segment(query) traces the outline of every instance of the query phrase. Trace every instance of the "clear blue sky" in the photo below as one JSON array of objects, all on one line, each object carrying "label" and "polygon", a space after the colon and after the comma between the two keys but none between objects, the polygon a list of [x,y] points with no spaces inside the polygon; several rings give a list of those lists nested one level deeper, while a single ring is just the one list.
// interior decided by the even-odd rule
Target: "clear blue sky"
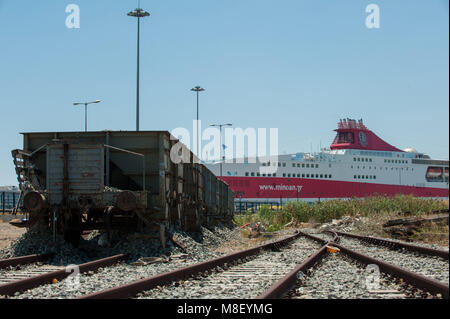
[{"label": "clear blue sky", "polygon": [[[192,127],[192,120],[195,116],[195,96],[189,89],[198,84],[207,89],[201,96],[201,118],[206,125],[215,122],[231,122],[238,127],[279,127],[279,153],[312,150],[331,144],[337,121],[341,118],[363,118],[367,126],[390,143],[400,148],[411,146],[436,158],[449,158],[449,41],[449,0],[388,0],[271,0],[163,0],[158,1],[142,0],[140,5],[152,14],[143,21],[141,32],[141,130],[171,130],[177,127]],[[102,99],[102,103],[89,108],[89,130],[134,130],[135,123],[136,21],[125,14],[137,6],[137,1],[77,0],[20,1],[0,0],[0,185],[14,185],[16,181],[10,150],[22,147],[21,131],[73,131],[84,129],[84,109],[71,106],[73,101]],[[365,7],[371,3],[378,4],[381,12],[381,29],[367,29]],[[71,3],[79,5],[81,12],[81,29],[67,29],[65,7]]]}]

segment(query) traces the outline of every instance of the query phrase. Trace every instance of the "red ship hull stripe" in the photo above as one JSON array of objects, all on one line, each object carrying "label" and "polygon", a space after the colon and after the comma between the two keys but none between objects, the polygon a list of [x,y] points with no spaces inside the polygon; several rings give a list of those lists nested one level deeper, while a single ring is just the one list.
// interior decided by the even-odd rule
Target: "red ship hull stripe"
[{"label": "red ship hull stripe", "polygon": [[236,197],[249,198],[315,198],[339,198],[364,197],[377,194],[382,195],[393,196],[399,194],[411,195],[419,197],[449,197],[449,188],[443,188],[419,187],[414,186],[394,185],[354,182],[338,181],[314,179],[290,178],[237,177],[224,176],[223,180],[228,183],[232,190],[236,193]]}]

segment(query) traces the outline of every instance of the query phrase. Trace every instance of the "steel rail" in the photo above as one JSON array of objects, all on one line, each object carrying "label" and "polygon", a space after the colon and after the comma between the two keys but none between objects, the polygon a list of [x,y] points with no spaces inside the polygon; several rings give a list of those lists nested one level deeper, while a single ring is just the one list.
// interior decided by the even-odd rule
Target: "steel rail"
[{"label": "steel rail", "polygon": [[340,240],[339,236],[336,232],[332,231],[323,231],[323,233],[329,233],[329,234],[334,237],[330,240],[326,240],[308,233],[301,232],[303,236],[307,237],[320,243],[325,244],[329,244],[338,243]]},{"label": "steel rail", "polygon": [[273,242],[265,244],[252,248],[196,264],[169,272],[143,279],[119,286],[92,293],[87,295],[81,296],[75,299],[119,299],[130,298],[143,291],[149,290],[157,286],[166,285],[174,281],[180,280],[217,267],[232,263],[240,259],[246,258],[257,254],[268,249],[277,249],[288,244],[303,235],[298,231],[295,235]]},{"label": "steel rail", "polygon": [[417,252],[426,255],[433,256],[437,256],[449,260],[449,251],[442,250],[425,247],[420,246],[411,244],[397,242],[381,238],[373,237],[369,236],[365,236],[335,231],[338,235],[352,238],[369,243],[394,249],[405,249],[411,251]]},{"label": "steel rail", "polygon": [[324,245],[305,261],[273,285],[267,290],[256,298],[259,299],[280,299],[295,286],[299,278],[298,275],[304,273],[322,259],[327,252],[327,245]]},{"label": "steel rail", "polygon": [[[55,279],[60,281],[67,277],[71,274],[71,271],[67,271],[66,269],[62,269],[44,274],[0,285],[0,295],[10,296],[16,294],[14,293],[19,292],[34,288],[46,284],[50,284]],[[127,255],[122,254],[113,256],[78,265],[79,271],[80,273],[84,273],[90,271],[94,271],[101,267],[108,266],[124,260],[127,258]],[[73,270],[73,267],[69,268]]]},{"label": "steel rail", "polygon": [[353,259],[357,260],[365,264],[374,264],[379,267],[380,271],[391,275],[398,278],[402,278],[406,282],[420,289],[436,294],[441,294],[444,298],[449,299],[449,286],[443,283],[438,281],[410,271],[405,269],[385,262],[362,254],[335,243],[333,243],[333,246],[338,248],[340,251]]},{"label": "steel rail", "polygon": [[334,242],[339,240],[338,235],[334,232],[328,231],[333,237],[333,239],[329,241],[307,233],[301,232],[299,233],[305,237],[318,242],[324,246],[319,249],[305,261],[273,285],[267,290],[263,293],[256,298],[258,299],[277,299],[281,298],[293,288],[297,282],[299,272],[304,273],[310,268],[317,264],[326,254],[328,245]]},{"label": "steel rail", "polygon": [[24,256],[7,259],[0,260],[0,269],[3,269],[8,267],[12,267],[20,265],[24,265],[33,263],[46,260],[47,259],[54,255],[54,253],[48,253],[44,254],[39,254]]},{"label": "steel rail", "polygon": [[325,231],[333,236],[332,240],[328,241],[316,236],[310,234],[299,232],[304,236],[325,245],[304,262],[279,281],[273,285],[265,292],[258,297],[258,299],[275,299],[280,298],[290,291],[295,285],[298,279],[298,272],[304,272],[308,269],[314,266],[319,260],[323,258],[326,253],[327,246],[332,246],[338,248],[343,253],[353,259],[366,264],[374,264],[378,266],[380,271],[398,278],[402,278],[406,282],[420,289],[436,294],[440,294],[447,299],[449,298],[449,286],[438,281],[407,270],[399,267],[356,252],[338,244],[340,232],[330,231]]},{"label": "steel rail", "polygon": [[[398,278],[402,278],[406,282],[420,289],[436,294],[440,294],[447,299],[449,298],[449,286],[437,280],[418,274],[397,266],[357,252],[338,244],[339,237],[342,233],[335,231],[325,231],[336,235],[332,241],[332,245],[338,248],[343,253],[352,258],[365,264],[374,264],[379,267],[380,271]],[[418,246],[411,245],[411,246],[418,247]]]}]

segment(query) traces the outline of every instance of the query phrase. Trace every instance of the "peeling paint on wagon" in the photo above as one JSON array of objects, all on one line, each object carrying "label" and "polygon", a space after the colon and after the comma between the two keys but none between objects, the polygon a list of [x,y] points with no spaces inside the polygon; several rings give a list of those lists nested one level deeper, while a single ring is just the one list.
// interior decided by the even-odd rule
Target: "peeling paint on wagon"
[{"label": "peeling paint on wagon", "polygon": [[[180,142],[166,131],[104,131],[102,132],[65,132],[43,133],[24,133],[24,150],[13,151],[13,155],[19,153],[23,154],[26,168],[18,177],[22,190],[28,193],[30,185],[51,198],[51,206],[58,207],[61,216],[81,216],[76,223],[68,228],[76,228],[80,232],[85,229],[113,229],[115,215],[128,219],[127,226],[134,229],[140,229],[144,226],[150,226],[156,229],[178,224],[188,231],[197,231],[200,226],[219,221],[229,221],[230,204],[227,196],[231,190],[202,164],[186,162],[175,163],[170,160],[171,149]],[[133,193],[138,203],[136,210],[129,213],[120,210],[117,206],[117,197],[126,190]],[[193,153],[183,146],[189,152],[189,159],[194,159]],[[51,209],[44,213],[51,219]],[[89,224],[83,221],[83,215],[90,220]],[[206,180],[211,187],[206,186],[204,176],[208,176]],[[28,164],[35,168],[29,169]],[[137,158],[131,155],[143,156]],[[130,195],[127,199],[135,198]]]}]

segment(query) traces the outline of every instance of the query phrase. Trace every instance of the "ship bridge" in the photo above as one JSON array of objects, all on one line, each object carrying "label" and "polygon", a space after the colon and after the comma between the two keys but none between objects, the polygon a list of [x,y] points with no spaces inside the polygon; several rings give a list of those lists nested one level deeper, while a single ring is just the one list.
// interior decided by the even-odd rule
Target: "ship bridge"
[{"label": "ship bridge", "polygon": [[346,149],[368,150],[379,151],[404,152],[403,151],[389,144],[380,138],[366,127],[363,123],[362,119],[357,121],[352,119],[343,119],[338,124],[338,129],[334,130],[338,133],[330,147],[331,150]]}]

